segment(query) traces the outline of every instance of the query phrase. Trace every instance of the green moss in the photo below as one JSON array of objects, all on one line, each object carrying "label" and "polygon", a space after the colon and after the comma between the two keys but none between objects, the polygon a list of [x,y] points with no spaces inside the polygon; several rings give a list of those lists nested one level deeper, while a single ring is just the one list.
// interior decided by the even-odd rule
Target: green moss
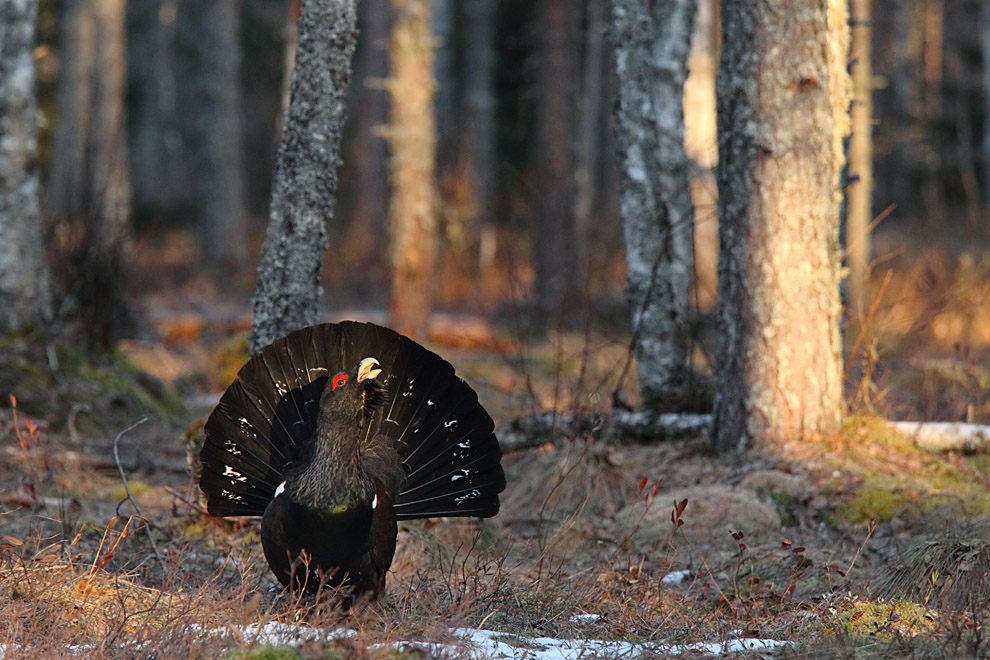
[{"label": "green moss", "polygon": [[887,602],[881,601],[855,601],[847,608],[840,609],[836,614],[834,620],[842,628],[841,632],[848,635],[892,640],[898,638],[933,632],[936,625],[926,617],[926,608],[914,602],[898,598]]},{"label": "green moss", "polygon": [[140,415],[177,416],[186,414],[180,394],[138,368],[126,355],[118,351],[90,352],[67,342],[49,343],[42,335],[8,333],[0,337],[0,396],[5,404],[10,393],[17,397],[18,409],[23,415],[47,420],[51,428],[56,429],[71,421],[82,434],[93,434],[121,428]]},{"label": "green moss", "polygon": [[285,646],[263,646],[248,650],[243,650],[229,651],[222,656],[227,660],[298,660],[302,657],[296,648]]}]

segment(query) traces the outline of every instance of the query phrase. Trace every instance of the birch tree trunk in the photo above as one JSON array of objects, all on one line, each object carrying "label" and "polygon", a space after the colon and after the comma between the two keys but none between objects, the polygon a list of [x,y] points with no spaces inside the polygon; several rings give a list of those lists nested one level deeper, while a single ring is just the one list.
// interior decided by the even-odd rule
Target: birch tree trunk
[{"label": "birch tree trunk", "polygon": [[256,354],[266,345],[291,331],[317,323],[322,292],[321,279],[323,254],[327,247],[327,225],[334,217],[341,137],[351,62],[357,39],[357,17],[356,0],[304,0],[298,24],[298,42],[290,86],[291,97],[277,154],[268,226],[262,250],[254,302],[254,325],[251,341],[251,353]]},{"label": "birch tree trunk", "polygon": [[835,157],[833,149],[833,116],[830,102],[828,36],[825,0],[723,0],[721,15],[723,44],[717,81],[719,152],[718,169],[720,232],[717,365],[714,402],[713,447],[718,452],[740,451],[752,446],[772,447],[837,431],[841,420],[841,386],[838,278],[838,210],[835,201]]},{"label": "birch tree trunk", "polygon": [[433,75],[433,53],[436,45],[432,36],[429,0],[392,0],[394,23],[389,52],[391,75],[387,84],[390,95],[390,123],[386,132],[391,149],[391,179],[393,184],[390,217],[393,276],[389,309],[390,323],[399,332],[421,340],[428,338],[428,325],[433,296],[435,263],[438,237],[434,186],[436,133],[433,111],[434,80]]},{"label": "birch tree trunk", "polygon": [[187,116],[187,149],[193,161],[194,183],[198,191],[196,199],[200,254],[204,261],[224,272],[244,266],[247,260],[247,214],[245,194],[241,122],[240,66],[241,62],[239,0],[178,0],[179,36],[178,52],[185,54],[186,60],[183,97]]},{"label": "birch tree trunk", "polygon": [[697,0],[648,3],[652,9],[635,0],[611,0],[611,38],[615,51],[618,92],[615,119],[620,157],[621,210],[627,259],[627,295],[632,315],[633,337],[640,388],[645,407],[656,410],[676,409],[690,386],[690,292],[693,270],[693,211],[688,180],[688,162],[684,149],[683,87]]},{"label": "birch tree trunk", "polygon": [[37,162],[38,115],[35,94],[34,34],[38,8],[36,0],[0,0],[0,331],[30,326],[41,327],[51,319],[52,297],[41,232]]},{"label": "birch tree trunk", "polygon": [[873,122],[871,49],[871,0],[852,0],[852,32],[850,57],[853,87],[853,95],[850,113],[852,134],[849,139],[846,238],[847,267],[849,271],[848,288],[848,306],[861,320],[866,306],[865,294],[871,248],[869,229],[873,219],[872,203],[873,191],[873,149],[872,144]]}]

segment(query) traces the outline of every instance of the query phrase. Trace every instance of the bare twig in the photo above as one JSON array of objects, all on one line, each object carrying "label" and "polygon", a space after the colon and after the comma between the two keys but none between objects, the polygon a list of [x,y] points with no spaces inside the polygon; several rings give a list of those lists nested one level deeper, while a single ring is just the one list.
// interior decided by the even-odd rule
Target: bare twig
[{"label": "bare twig", "polygon": [[152,533],[150,524],[130,490],[127,478],[119,457],[119,442],[124,435],[146,422],[148,418],[144,417],[139,420],[117,434],[113,443],[113,452],[114,460],[116,465],[128,499],[134,507],[138,515],[144,523],[152,548],[157,559],[163,570],[165,569],[165,563]]}]

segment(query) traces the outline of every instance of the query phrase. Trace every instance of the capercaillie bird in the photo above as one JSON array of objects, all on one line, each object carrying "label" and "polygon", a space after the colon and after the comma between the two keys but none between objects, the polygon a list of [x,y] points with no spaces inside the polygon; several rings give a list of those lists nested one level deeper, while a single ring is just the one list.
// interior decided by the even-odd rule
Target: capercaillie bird
[{"label": "capercaillie bird", "polygon": [[278,581],[296,592],[318,592],[323,586],[345,587],[345,600],[361,597],[375,598],[382,590],[396,548],[397,521],[431,517],[456,516],[494,517],[505,481],[493,422],[471,387],[456,375],[449,362],[408,338],[376,324],[347,322],[306,327],[274,342],[245,364],[206,422],[200,483],[212,516],[261,516],[261,538],[265,556]]}]

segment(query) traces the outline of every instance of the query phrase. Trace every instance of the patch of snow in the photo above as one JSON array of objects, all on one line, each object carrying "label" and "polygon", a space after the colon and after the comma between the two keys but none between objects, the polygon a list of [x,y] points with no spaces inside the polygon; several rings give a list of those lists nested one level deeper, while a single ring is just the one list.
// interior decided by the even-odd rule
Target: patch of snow
[{"label": "patch of snow", "polygon": [[575,614],[571,616],[570,621],[576,623],[593,623],[599,621],[602,615],[590,613],[582,613],[580,614]]},{"label": "patch of snow", "polygon": [[[478,660],[490,660],[508,658],[523,660],[576,660],[589,657],[635,658],[652,657],[658,654],[677,655],[719,655],[746,650],[769,650],[790,645],[789,641],[752,638],[731,639],[725,642],[708,642],[674,645],[670,644],[590,639],[560,639],[548,637],[532,637],[472,628],[458,628],[450,631],[463,641],[463,645],[408,641],[370,645],[374,650],[380,647],[403,648],[421,648],[435,655],[447,652],[468,651],[468,657]],[[356,631],[344,628],[325,630],[276,622],[270,622],[263,625],[249,625],[241,630],[244,640],[258,644],[299,646],[306,641],[356,637]],[[576,614],[571,621],[598,621],[601,615],[593,614]]]},{"label": "patch of snow", "polygon": [[689,570],[683,569],[681,570],[673,571],[667,574],[662,578],[662,582],[666,584],[679,584],[685,581],[693,572]]}]

